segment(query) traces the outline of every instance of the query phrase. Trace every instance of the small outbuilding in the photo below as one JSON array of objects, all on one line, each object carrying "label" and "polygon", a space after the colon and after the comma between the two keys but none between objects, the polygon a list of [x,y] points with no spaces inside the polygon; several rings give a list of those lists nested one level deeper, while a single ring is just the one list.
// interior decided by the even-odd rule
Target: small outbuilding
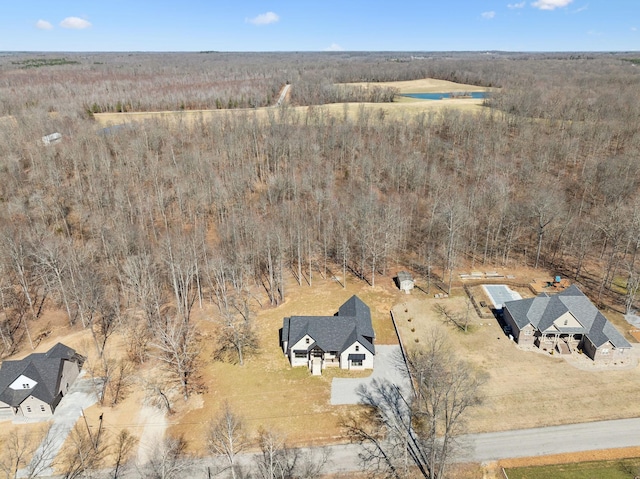
[{"label": "small outbuilding", "polygon": [[54,132],[56,133],[49,134],[42,137],[42,143],[46,146],[47,146],[58,143],[58,142],[62,141],[62,134],[58,132]]},{"label": "small outbuilding", "polygon": [[399,289],[407,294],[414,288],[415,284],[414,280],[411,274],[405,271],[399,271],[396,278],[396,283]]}]

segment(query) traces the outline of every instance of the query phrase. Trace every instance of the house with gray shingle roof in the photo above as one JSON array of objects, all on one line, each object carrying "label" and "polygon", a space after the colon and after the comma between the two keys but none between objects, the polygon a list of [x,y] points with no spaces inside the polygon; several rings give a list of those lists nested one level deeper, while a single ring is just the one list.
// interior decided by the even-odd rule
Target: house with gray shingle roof
[{"label": "house with gray shingle roof", "polygon": [[61,343],[58,343],[45,353],[34,353],[21,360],[4,360],[0,367],[0,418],[21,415],[27,417],[46,417],[52,415],[60,401],[79,374],[85,358]]},{"label": "house with gray shingle roof", "polygon": [[342,305],[334,316],[294,316],[284,318],[282,328],[280,332],[281,346],[292,366],[306,366],[315,374],[320,374],[321,370],[328,367],[339,367],[343,369],[372,369],[375,352],[374,343],[375,335],[372,325],[370,309],[364,302],[354,295]]},{"label": "house with gray shingle roof", "polygon": [[503,309],[505,322],[510,327],[518,344],[526,346],[535,346],[551,351],[567,354],[580,350],[596,362],[609,362],[621,360],[628,356],[631,345],[615,328],[590,301],[578,287],[574,285],[554,295],[543,293],[534,298],[506,302]]}]

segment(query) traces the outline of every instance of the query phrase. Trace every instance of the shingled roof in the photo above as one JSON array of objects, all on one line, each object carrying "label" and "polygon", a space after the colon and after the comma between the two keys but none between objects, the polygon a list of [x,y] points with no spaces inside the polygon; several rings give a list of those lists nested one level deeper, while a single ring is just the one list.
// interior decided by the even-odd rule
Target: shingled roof
[{"label": "shingled roof", "polygon": [[316,346],[324,351],[336,351],[340,353],[357,341],[373,354],[375,350],[372,341],[375,336],[372,325],[369,307],[356,296],[354,295],[341,306],[336,316],[295,316],[284,318],[282,334],[283,340],[287,340],[289,349],[307,335],[314,339],[312,343],[306,345],[308,351]]},{"label": "shingled roof", "polygon": [[[600,312],[576,285],[572,285],[563,291],[555,295],[550,295],[543,293],[534,298],[506,302],[505,307],[520,329],[530,324],[539,331],[543,332],[555,327],[560,334],[584,334],[597,348],[609,341],[617,348],[631,348],[630,344]],[[554,325],[555,321],[568,311],[583,327],[566,327]]]},{"label": "shingled roof", "polygon": [[[19,406],[27,397],[32,396],[49,404],[53,403],[57,396],[64,360],[78,361],[80,368],[85,360],[72,349],[58,342],[54,347],[45,353],[34,353],[21,360],[5,360],[0,367],[0,401],[14,407]],[[9,387],[12,383],[22,375],[36,382],[35,387],[28,389],[13,389]]]}]

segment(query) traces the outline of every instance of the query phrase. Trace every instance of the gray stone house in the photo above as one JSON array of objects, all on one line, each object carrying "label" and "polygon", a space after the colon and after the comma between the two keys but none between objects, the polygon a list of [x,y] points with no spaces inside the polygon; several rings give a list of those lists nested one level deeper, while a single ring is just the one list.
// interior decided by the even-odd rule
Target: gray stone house
[{"label": "gray stone house", "polygon": [[47,417],[52,415],[60,401],[79,374],[85,358],[61,343],[58,343],[45,353],[34,353],[21,360],[4,360],[0,367],[0,418],[5,418],[17,415],[28,417]]},{"label": "gray stone house", "polygon": [[618,361],[630,356],[631,345],[615,328],[590,301],[578,287],[572,285],[558,294],[552,295],[543,293],[533,298],[505,302],[503,310],[505,323],[511,327],[512,333],[518,344],[525,346],[534,346],[563,354],[569,354],[579,350],[596,362],[605,363]]}]

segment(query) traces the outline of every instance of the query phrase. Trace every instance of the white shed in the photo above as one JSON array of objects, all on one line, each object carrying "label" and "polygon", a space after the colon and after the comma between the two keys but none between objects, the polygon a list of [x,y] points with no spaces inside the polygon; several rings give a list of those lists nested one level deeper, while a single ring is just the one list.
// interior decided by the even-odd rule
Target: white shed
[{"label": "white shed", "polygon": [[414,288],[414,280],[411,274],[405,271],[400,271],[397,275],[397,285],[399,289],[407,294]]},{"label": "white shed", "polygon": [[59,142],[62,140],[62,136],[60,132],[56,132],[51,134],[43,136],[42,139],[42,143],[45,145],[51,145]]}]

